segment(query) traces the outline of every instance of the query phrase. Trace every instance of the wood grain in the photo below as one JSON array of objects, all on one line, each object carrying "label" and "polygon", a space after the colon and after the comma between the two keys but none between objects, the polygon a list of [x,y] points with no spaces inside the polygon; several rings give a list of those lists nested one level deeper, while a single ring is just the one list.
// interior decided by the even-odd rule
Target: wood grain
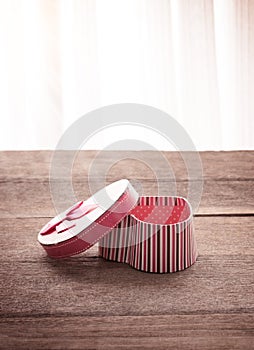
[{"label": "wood grain", "polygon": [[[31,317],[17,317],[0,320],[0,327],[5,335],[4,340],[7,348],[30,349],[120,349],[161,349],[210,350],[233,349],[237,350],[248,349],[253,349],[253,314],[220,314],[185,315],[143,316],[87,317],[83,316],[73,317],[58,317],[52,316],[35,318]],[[16,335],[18,326],[20,336]],[[22,337],[23,333],[27,336]]]},{"label": "wood grain", "polygon": [[[6,183],[0,182],[0,217],[4,218],[25,217],[51,217],[55,216],[56,212],[53,205],[48,181],[25,181],[14,181]],[[254,214],[254,207],[253,203],[254,193],[254,180],[248,181],[220,181],[212,182],[208,180],[204,183],[203,189],[203,193],[197,215],[208,214],[219,215],[226,214]],[[71,189],[67,182],[63,181],[55,183],[57,189],[57,204],[60,211],[64,210],[78,200],[86,199],[91,196],[90,186],[96,190],[104,186],[105,183],[100,181],[95,183],[85,180],[81,182],[74,181],[73,186],[74,192],[76,196],[75,200],[71,200],[69,193]],[[166,195],[172,195],[176,193],[181,196],[188,197],[188,182],[178,182],[175,190],[175,184],[168,182],[162,183],[159,192],[156,183],[147,180],[143,182],[142,191],[137,191],[141,194],[148,195],[157,195],[158,193]]]},{"label": "wood grain", "polygon": [[[199,250],[199,255],[211,256],[218,255],[232,255],[230,256],[254,255],[253,216],[227,217],[222,216],[208,217],[201,217],[194,218],[195,234]],[[46,254],[37,241],[37,234],[43,225],[48,222],[48,218],[21,218],[17,219],[3,218],[1,220],[2,225],[1,234],[1,247],[5,254],[0,254],[0,262],[16,260],[20,262],[28,260],[32,262],[37,262],[39,257],[44,260]],[[96,256],[97,249],[92,248],[83,255],[80,255],[81,259],[87,256]],[[76,256],[73,261],[79,260],[79,256]],[[50,259],[48,260],[53,263],[55,261]],[[10,240],[12,243],[11,247],[9,244]],[[21,245],[21,237],[23,243]]]},{"label": "wood grain", "polygon": [[[198,214],[194,222],[199,254],[197,262],[190,268],[179,273],[160,275],[139,272],[126,265],[107,261],[99,258],[96,246],[79,256],[59,261],[49,259],[37,242],[37,231],[54,215],[48,181],[51,152],[0,152],[0,212],[1,224],[0,245],[1,249],[0,262],[0,349],[187,349],[254,349],[254,255],[253,168],[254,152],[201,152],[204,170],[204,191]],[[128,177],[140,181],[146,194],[157,194],[153,175],[138,161],[127,159],[113,165],[104,179],[98,172],[98,178],[94,179],[94,186],[122,177]],[[81,151],[77,158],[73,184],[77,196],[83,198],[89,196],[88,168],[97,153]],[[187,179],[178,153],[165,153],[165,157],[174,163],[178,193],[185,195],[187,190]],[[99,162],[98,169],[105,169],[104,163],[112,165],[117,157],[126,157],[126,152],[117,155],[109,152]],[[161,190],[166,193],[172,189],[173,179],[164,177],[162,181]],[[146,156],[151,163],[156,162],[155,154],[149,151]],[[65,206],[67,192],[62,191],[60,199]],[[56,179],[56,183],[65,182],[65,179]],[[163,164],[158,161],[158,167],[163,170]],[[137,152],[131,155],[137,157]]]},{"label": "wood grain", "polygon": [[[98,178],[113,180],[118,178],[141,179],[150,179],[154,180],[155,175],[149,167],[154,165],[154,170],[161,170],[160,175],[163,175],[163,171],[167,169],[169,163],[174,172],[174,177],[169,176],[168,172],[161,177],[168,181],[175,178],[178,181],[190,179],[189,178],[181,153],[177,152],[160,152],[161,156],[156,155],[151,151],[81,151],[76,154],[72,170],[73,177],[82,180],[89,175],[89,169],[92,164],[97,170],[96,174]],[[254,152],[234,151],[236,152],[201,152],[199,153],[203,166],[203,171],[202,178],[215,181],[220,180],[244,180],[253,179],[254,167]],[[51,151],[26,151],[20,152],[10,151],[0,152],[0,181],[6,181],[14,179],[36,180],[48,178],[53,152]],[[62,160],[58,166],[66,167],[66,159],[69,153],[65,150],[62,154]],[[108,173],[101,171],[106,169],[110,169]],[[191,167],[195,169],[195,162]],[[181,152],[184,154],[189,152]]]}]

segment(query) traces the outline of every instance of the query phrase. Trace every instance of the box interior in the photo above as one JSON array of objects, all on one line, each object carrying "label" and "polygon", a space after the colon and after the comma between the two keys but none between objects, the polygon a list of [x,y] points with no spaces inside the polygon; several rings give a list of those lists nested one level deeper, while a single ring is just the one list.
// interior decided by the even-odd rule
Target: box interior
[{"label": "box interior", "polygon": [[173,224],[187,220],[190,217],[191,213],[190,207],[187,201],[182,198],[166,197],[168,200],[161,201],[163,203],[159,203],[160,201],[156,200],[152,200],[153,197],[148,197],[144,200],[141,199],[139,204],[133,209],[131,213],[136,219],[150,223],[157,224],[163,224],[168,225]]}]

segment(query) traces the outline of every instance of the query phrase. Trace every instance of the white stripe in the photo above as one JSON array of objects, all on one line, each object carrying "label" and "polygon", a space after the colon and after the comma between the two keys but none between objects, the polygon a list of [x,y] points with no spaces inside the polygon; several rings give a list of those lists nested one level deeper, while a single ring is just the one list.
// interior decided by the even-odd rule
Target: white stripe
[{"label": "white stripe", "polygon": [[160,256],[160,268],[159,272],[163,272],[163,252],[164,254],[163,250],[164,246],[163,248],[163,234],[162,227],[164,226],[160,225],[160,232],[159,230],[160,238],[160,252],[159,250]]}]

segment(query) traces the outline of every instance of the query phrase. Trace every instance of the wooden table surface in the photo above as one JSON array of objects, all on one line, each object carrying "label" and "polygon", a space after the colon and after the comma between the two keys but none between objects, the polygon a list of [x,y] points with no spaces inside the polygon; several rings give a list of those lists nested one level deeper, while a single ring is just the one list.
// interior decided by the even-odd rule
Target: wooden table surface
[{"label": "wooden table surface", "polygon": [[[98,257],[96,247],[79,256],[56,262],[48,257],[37,242],[37,232],[55,213],[49,188],[49,170],[52,152],[46,151],[29,152],[0,152],[0,192],[1,240],[0,319],[1,349],[132,349],[140,348],[159,349],[215,349],[254,349],[254,163],[254,152],[202,152],[204,188],[202,200],[194,221],[199,254],[197,262],[187,270],[172,274],[150,274],[137,271],[124,264],[106,261]],[[98,177],[91,180],[104,186],[105,181],[110,182],[125,177],[142,186],[143,195],[157,195],[156,178],[148,162],[156,162],[156,153],[145,151],[146,164],[139,161],[140,152],[121,152],[116,154],[123,159],[115,164],[116,152],[105,152],[97,163]],[[88,176],[89,167],[96,155],[95,151],[82,151],[76,158],[73,169],[73,187],[79,199],[89,196]],[[176,153],[164,152],[175,173],[179,195],[187,195],[188,175],[180,155]],[[166,177],[162,179],[162,191],[169,195],[173,179]],[[105,165],[109,167],[108,174],[103,174]],[[158,160],[157,166],[162,170],[164,165]],[[51,180],[57,182],[66,180],[57,178]],[[66,199],[62,193],[63,205]]]}]

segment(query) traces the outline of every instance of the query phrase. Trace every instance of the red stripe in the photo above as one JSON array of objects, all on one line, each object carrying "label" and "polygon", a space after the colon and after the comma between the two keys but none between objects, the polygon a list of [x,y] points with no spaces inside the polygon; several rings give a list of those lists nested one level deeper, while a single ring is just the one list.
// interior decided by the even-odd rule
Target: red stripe
[{"label": "red stripe", "polygon": [[157,272],[157,257],[156,240],[155,225],[153,225],[153,231],[152,238],[151,242],[152,242],[152,271],[150,272]]},{"label": "red stripe", "polygon": [[143,261],[144,266],[144,270],[147,271],[147,225],[143,225],[143,230],[144,240],[143,245],[144,253],[143,257],[144,255],[144,263]]},{"label": "red stripe", "polygon": [[168,272],[174,272],[173,267],[173,257],[174,247],[173,243],[174,245],[173,237],[174,233],[173,231],[173,227],[171,224],[170,228],[169,233],[170,231],[169,240],[169,244],[170,248],[168,252],[169,268],[167,271]]},{"label": "red stripe", "polygon": [[168,248],[168,246],[166,240],[166,227],[164,226],[162,226],[162,255],[163,253],[162,260],[162,272],[166,272],[166,256]]},{"label": "red stripe", "polygon": [[185,231],[184,226],[184,224],[182,224],[181,239],[181,251],[182,257],[181,261],[182,259],[181,266],[182,271],[184,268],[184,229]]},{"label": "red stripe", "polygon": [[172,272],[175,272],[176,271],[175,258],[175,252],[176,246],[175,248],[176,242],[175,235],[176,231],[175,229],[175,225],[172,225]]},{"label": "red stripe", "polygon": [[140,265],[139,266],[141,258],[140,255],[141,255],[141,251],[140,236],[140,226],[139,224],[137,233],[138,235],[138,242],[137,257],[137,266],[136,268],[138,269]]},{"label": "red stripe", "polygon": [[120,242],[120,247],[119,262],[123,262],[124,253],[124,249],[123,244],[124,246],[125,231],[124,233],[125,229],[123,228],[121,233]]}]

